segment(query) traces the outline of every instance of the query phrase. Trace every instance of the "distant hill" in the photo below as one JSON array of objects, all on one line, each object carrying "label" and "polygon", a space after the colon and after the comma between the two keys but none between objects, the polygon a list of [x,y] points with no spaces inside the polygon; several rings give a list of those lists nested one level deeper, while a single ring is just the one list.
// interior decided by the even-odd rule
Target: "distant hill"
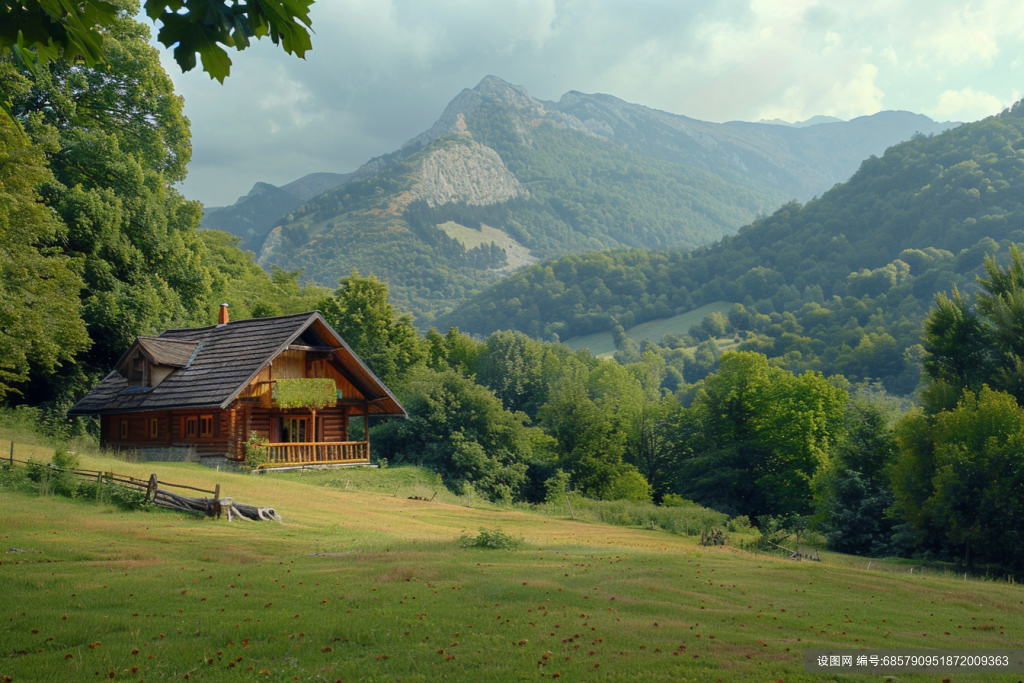
[{"label": "distant hill", "polygon": [[841,122],[844,120],[836,117],[820,115],[817,115],[803,121],[789,122],[778,118],[769,120],[765,119],[758,120],[758,123],[762,123],[775,125],[779,125],[798,128],[825,123],[834,123]]},{"label": "distant hill", "polygon": [[[455,97],[434,125],[396,151],[370,161],[353,174],[330,176],[335,187],[296,204],[291,185],[275,188],[261,184],[232,207],[208,211],[202,227],[219,228],[243,237],[243,247],[258,252],[260,265],[304,270],[304,276],[330,286],[355,268],[387,280],[399,305],[416,313],[423,325],[519,266],[571,253],[620,248],[674,248],[687,250],[715,241],[793,198],[808,199],[851,175],[861,160],[917,133],[931,134],[948,126],[908,112],[886,112],[848,122],[823,123],[800,128],[754,123],[708,123],[631,104],[610,96],[569,92],[557,102],[538,101],[525,90],[492,76]],[[308,195],[319,190],[313,175],[301,180]]]},{"label": "distant hill", "polygon": [[305,201],[343,184],[353,174],[313,173],[280,187],[258,181],[248,194],[238,199],[235,204],[227,207],[205,207],[200,229],[222,230],[242,238],[239,248],[258,252],[270,230],[287,214],[298,207]]}]

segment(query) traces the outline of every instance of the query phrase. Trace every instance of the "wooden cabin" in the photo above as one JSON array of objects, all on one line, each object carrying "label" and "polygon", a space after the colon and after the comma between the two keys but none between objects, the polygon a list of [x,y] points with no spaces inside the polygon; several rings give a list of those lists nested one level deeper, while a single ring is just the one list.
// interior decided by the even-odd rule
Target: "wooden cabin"
[{"label": "wooden cabin", "polygon": [[[318,312],[229,322],[226,304],[221,306],[219,324],[206,327],[169,330],[157,337],[139,337],[121,357],[112,371],[69,411],[69,415],[99,415],[101,422],[101,442],[104,447],[137,450],[145,460],[182,460],[193,451],[202,458],[245,460],[247,443],[253,435],[267,440],[268,466],[319,464],[369,463],[369,416],[406,416],[401,403],[348,346]],[[282,409],[275,405],[273,388],[278,379],[333,378],[337,391],[336,405],[313,411],[306,409]],[[359,440],[349,440],[350,423],[354,418],[362,423]]]}]

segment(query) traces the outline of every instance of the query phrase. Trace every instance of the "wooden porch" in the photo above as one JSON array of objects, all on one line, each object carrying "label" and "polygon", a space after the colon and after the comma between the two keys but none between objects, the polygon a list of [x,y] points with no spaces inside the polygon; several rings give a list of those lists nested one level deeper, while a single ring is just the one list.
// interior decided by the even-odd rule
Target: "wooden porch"
[{"label": "wooden porch", "polygon": [[368,441],[334,441],[330,442],[284,442],[267,444],[268,462],[260,465],[256,469],[268,469],[309,465],[366,464],[370,462]]}]

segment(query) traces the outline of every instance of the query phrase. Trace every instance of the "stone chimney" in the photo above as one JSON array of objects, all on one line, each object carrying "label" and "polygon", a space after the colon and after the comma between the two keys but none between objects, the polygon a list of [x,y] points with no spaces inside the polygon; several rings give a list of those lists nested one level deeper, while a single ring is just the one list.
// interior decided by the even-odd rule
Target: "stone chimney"
[{"label": "stone chimney", "polygon": [[218,325],[224,325],[229,322],[228,305],[227,303],[222,303],[219,308]]}]

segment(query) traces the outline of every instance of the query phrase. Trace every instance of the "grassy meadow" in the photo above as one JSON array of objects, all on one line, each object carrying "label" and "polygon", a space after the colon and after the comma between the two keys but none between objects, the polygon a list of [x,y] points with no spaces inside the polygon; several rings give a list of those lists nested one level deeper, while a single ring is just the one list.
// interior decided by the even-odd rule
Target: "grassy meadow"
[{"label": "grassy meadow", "polygon": [[[284,524],[198,519],[164,511],[126,512],[94,502],[0,490],[3,547],[26,551],[0,553],[2,681],[176,680],[205,681],[576,681],[875,681],[886,676],[803,674],[801,653],[805,647],[1011,648],[1024,636],[1024,593],[1019,586],[947,575],[908,564],[874,562],[869,572],[866,559],[822,553],[822,562],[799,562],[723,547],[700,547],[693,537],[479,505],[447,493],[430,503],[408,499],[433,485],[422,471],[402,468],[263,476],[218,472],[192,464],[133,463],[82,454],[82,467],[110,470],[204,487],[220,482],[224,494],[242,502],[276,507]],[[461,537],[497,528],[524,540],[519,550],[468,548]],[[1020,675],[897,675],[891,680],[1018,681]],[[349,489],[317,480],[345,478]]]}]

